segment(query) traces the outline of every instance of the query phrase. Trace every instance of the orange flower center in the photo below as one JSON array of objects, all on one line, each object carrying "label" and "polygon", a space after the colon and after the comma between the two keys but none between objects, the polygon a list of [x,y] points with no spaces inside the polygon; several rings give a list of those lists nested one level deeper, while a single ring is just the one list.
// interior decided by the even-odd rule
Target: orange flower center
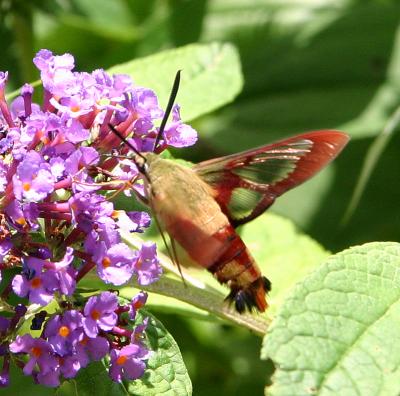
[{"label": "orange flower center", "polygon": [[31,350],[32,355],[37,358],[41,356],[42,352],[42,350],[38,347],[33,347]]},{"label": "orange flower center", "polygon": [[62,326],[60,327],[58,332],[60,336],[65,338],[66,337],[70,334],[70,331],[68,327],[66,326]]},{"label": "orange flower center", "polygon": [[24,182],[26,183],[23,183],[22,187],[24,191],[29,191],[31,188],[31,184],[28,182]]},{"label": "orange flower center", "polygon": [[127,356],[123,355],[121,355],[116,359],[116,363],[119,365],[121,365],[125,364],[126,360],[127,360]]},{"label": "orange flower center", "polygon": [[27,223],[26,222],[25,218],[21,217],[17,219],[16,218],[16,223],[22,226],[23,226]]},{"label": "orange flower center", "polygon": [[111,215],[112,218],[114,219],[118,219],[119,215],[119,211],[115,210],[114,210]]},{"label": "orange flower center", "polygon": [[111,261],[109,257],[108,258],[107,256],[103,258],[102,263],[103,267],[106,268],[110,266],[111,265]]},{"label": "orange flower center", "polygon": [[91,311],[91,315],[92,319],[97,320],[100,318],[100,314],[98,310],[94,309]]},{"label": "orange flower center", "polygon": [[32,279],[31,283],[31,287],[35,289],[41,286],[42,282],[40,278],[38,277],[36,277]]},{"label": "orange flower center", "polygon": [[136,301],[134,304],[134,308],[137,310],[141,308],[144,304],[143,305],[142,301]]},{"label": "orange flower center", "polygon": [[50,139],[46,136],[42,136],[41,139],[42,142],[47,145],[48,144],[50,143]]}]

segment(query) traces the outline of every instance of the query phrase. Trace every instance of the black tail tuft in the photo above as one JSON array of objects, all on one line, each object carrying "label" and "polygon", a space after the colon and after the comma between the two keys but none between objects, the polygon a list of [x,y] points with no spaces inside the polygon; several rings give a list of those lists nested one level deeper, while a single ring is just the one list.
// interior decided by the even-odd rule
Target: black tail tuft
[{"label": "black tail tuft", "polygon": [[235,308],[240,314],[246,311],[252,312],[254,309],[260,312],[264,312],[268,306],[266,299],[266,295],[271,289],[271,282],[265,277],[260,277],[255,281],[245,288],[231,285],[231,290],[230,294],[226,298],[230,303],[234,303]]}]

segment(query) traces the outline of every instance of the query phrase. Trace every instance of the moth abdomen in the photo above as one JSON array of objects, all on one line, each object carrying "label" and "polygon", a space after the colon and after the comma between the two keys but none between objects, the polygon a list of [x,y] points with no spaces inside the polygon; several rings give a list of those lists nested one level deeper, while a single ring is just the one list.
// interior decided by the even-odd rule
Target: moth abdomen
[{"label": "moth abdomen", "polygon": [[261,312],[265,311],[268,305],[266,301],[266,294],[270,289],[270,282],[266,278],[262,276],[261,272],[246,246],[240,237],[229,223],[212,236],[223,242],[226,247],[222,253],[217,257],[215,261],[208,269],[217,279],[220,283],[227,284],[232,289],[226,300],[233,301],[238,312],[242,312],[246,310],[252,311],[254,307]]}]

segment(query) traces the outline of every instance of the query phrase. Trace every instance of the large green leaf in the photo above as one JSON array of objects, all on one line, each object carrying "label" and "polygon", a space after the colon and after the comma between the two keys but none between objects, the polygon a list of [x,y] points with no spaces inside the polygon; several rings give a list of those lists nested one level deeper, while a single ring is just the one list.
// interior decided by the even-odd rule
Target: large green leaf
[{"label": "large green leaf", "polygon": [[112,67],[108,72],[113,73],[122,73],[131,75],[137,84],[153,89],[159,97],[161,105],[165,106],[169,95],[174,77],[178,70],[182,70],[182,79],[177,101],[182,107],[182,118],[187,121],[216,109],[232,101],[240,91],[243,85],[239,58],[235,47],[229,44],[213,43],[205,45],[194,44],[167,51]]},{"label": "large green leaf", "polygon": [[94,362],[80,371],[78,375],[73,379],[66,381],[59,387],[55,393],[58,396],[94,396],[92,395],[101,396],[124,396],[128,395],[125,385],[113,382],[109,376],[107,368],[102,362]]},{"label": "large green leaf", "polygon": [[327,395],[398,395],[400,391],[400,334],[398,330],[400,325],[400,244],[387,242],[367,244],[347,250],[329,258],[326,263],[296,286],[283,305],[265,337],[261,357],[272,359],[277,368],[273,378],[273,383],[266,393],[273,395],[304,395],[308,394]]},{"label": "large green leaf", "polygon": [[54,390],[46,387],[42,385],[35,384],[32,377],[24,375],[21,368],[15,366],[15,364],[11,363],[10,372],[10,385],[5,388],[0,388],[0,396],[21,395],[26,394],[30,396],[50,396],[54,394]]},{"label": "large green leaf", "polygon": [[[173,338],[161,323],[155,317],[151,316],[146,332],[149,340],[150,348],[155,352],[148,361],[146,373],[143,377],[129,384],[128,389],[130,394],[152,396],[161,395],[172,396],[172,395],[183,396],[192,395],[192,385],[184,363],[178,346]],[[145,317],[150,314],[144,313]]]}]

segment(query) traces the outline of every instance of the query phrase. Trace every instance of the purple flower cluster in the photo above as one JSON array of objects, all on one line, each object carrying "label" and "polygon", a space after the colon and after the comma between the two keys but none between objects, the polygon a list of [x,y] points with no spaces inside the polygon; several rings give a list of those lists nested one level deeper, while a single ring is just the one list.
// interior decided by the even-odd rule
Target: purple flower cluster
[{"label": "purple flower cluster", "polygon": [[[32,375],[38,383],[48,386],[55,387],[60,385],[60,377],[67,378],[73,378],[81,368],[86,367],[90,361],[100,360],[106,356],[110,355],[110,377],[116,381],[137,379],[145,372],[145,360],[151,355],[137,334],[143,333],[147,325],[147,320],[131,330],[125,328],[126,320],[122,314],[131,309],[131,304],[126,306],[119,306],[116,295],[110,292],[104,292],[99,295],[90,297],[85,306],[83,312],[73,309],[69,309],[48,319],[44,327],[43,335],[39,338],[34,338],[29,334],[17,335],[14,341],[9,344],[9,351],[15,355],[14,359],[23,366],[24,375]],[[28,360],[25,364],[21,359],[20,354],[27,355]],[[142,298],[139,294],[136,299]],[[4,359],[8,359],[7,355]]]},{"label": "purple flower cluster", "polygon": [[[161,274],[154,243],[146,243],[136,251],[122,241],[120,232],[142,232],[150,223],[149,214],[141,212],[117,210],[111,200],[118,192],[143,194],[143,181],[134,162],[129,159],[129,150],[110,129],[110,124],[140,152],[161,151],[169,146],[184,147],[195,143],[198,134],[189,126],[181,122],[178,105],[173,108],[171,122],[165,127],[163,136],[155,149],[159,123],[164,114],[153,91],[135,85],[127,75],[109,75],[103,70],[96,70],[91,73],[73,71],[75,59],[69,54],[56,56],[47,50],[40,50],[33,61],[40,71],[43,88],[43,99],[40,105],[33,102],[33,87],[25,83],[19,96],[9,104],[4,96],[8,74],[0,71],[0,277],[8,271],[15,275],[6,277],[8,283],[2,286],[1,299],[5,304],[13,292],[28,303],[44,307],[52,301],[59,303],[57,313],[52,315],[39,307],[30,328],[43,331],[39,338],[17,334],[27,308],[21,303],[6,317],[0,316],[0,351],[4,361],[0,379],[0,385],[7,385],[10,354],[16,354],[25,374],[34,376],[37,382],[50,386],[58,386],[61,377],[70,378],[91,361],[108,355],[110,360],[110,375],[115,380],[138,378],[143,373],[148,352],[141,340],[145,324],[129,330],[121,324],[129,322],[120,315],[126,311],[130,320],[135,320],[137,310],[145,303],[146,296],[140,293],[128,307],[120,306],[114,294],[108,292],[89,298],[83,310],[76,303],[76,285],[93,268],[102,281],[111,286],[120,286],[135,278],[137,283],[144,286],[156,281]],[[26,364],[21,358],[21,353],[29,356]]]}]

